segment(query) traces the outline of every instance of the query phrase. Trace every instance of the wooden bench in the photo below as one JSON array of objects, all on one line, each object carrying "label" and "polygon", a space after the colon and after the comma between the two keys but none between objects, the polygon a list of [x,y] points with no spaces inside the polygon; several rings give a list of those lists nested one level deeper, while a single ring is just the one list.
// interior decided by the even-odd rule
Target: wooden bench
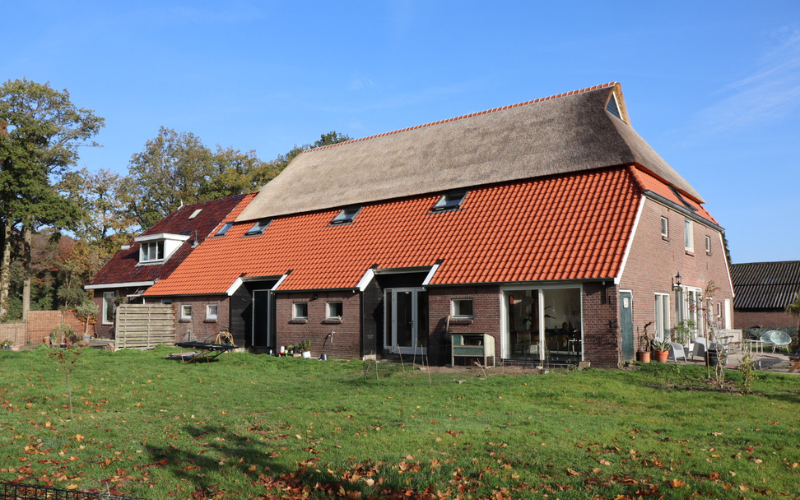
[{"label": "wooden bench", "polygon": [[455,359],[458,358],[476,357],[483,358],[483,366],[488,366],[487,360],[490,356],[493,361],[493,368],[496,364],[494,337],[488,334],[476,333],[467,333],[463,334],[452,334],[452,348],[451,365],[455,367]]}]

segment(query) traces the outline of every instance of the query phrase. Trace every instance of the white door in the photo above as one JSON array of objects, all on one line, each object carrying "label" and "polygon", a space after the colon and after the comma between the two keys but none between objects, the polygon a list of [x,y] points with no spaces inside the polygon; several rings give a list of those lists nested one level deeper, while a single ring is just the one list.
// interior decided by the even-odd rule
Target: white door
[{"label": "white door", "polygon": [[427,294],[423,288],[394,288],[396,289],[385,289],[386,345],[391,352],[405,354],[426,354],[428,339],[428,315]]}]

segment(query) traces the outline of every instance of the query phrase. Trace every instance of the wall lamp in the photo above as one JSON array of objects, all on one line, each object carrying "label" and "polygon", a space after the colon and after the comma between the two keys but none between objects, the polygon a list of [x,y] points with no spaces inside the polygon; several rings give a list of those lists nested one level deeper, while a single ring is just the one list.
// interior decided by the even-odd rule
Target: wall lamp
[{"label": "wall lamp", "polygon": [[672,287],[674,291],[679,291],[682,283],[682,278],[680,272],[678,272],[673,281],[673,283]]}]

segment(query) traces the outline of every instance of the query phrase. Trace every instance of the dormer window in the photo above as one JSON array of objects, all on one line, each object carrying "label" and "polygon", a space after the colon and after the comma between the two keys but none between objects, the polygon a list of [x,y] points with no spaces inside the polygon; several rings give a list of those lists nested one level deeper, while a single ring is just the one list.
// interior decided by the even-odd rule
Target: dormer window
[{"label": "dormer window", "polygon": [[270,224],[272,221],[272,219],[261,219],[254,224],[245,234],[245,236],[252,236],[261,235]]},{"label": "dormer window", "polygon": [[454,210],[460,208],[468,192],[467,190],[456,190],[443,194],[437,203],[433,206],[433,211],[439,211]]},{"label": "dormer window", "polygon": [[233,222],[226,222],[222,227],[215,235],[215,237],[220,237],[224,236],[233,225]]},{"label": "dormer window", "polygon": [[335,225],[351,223],[362,209],[362,206],[350,206],[352,207],[347,207],[341,210],[337,216],[332,220],[330,224]]},{"label": "dormer window", "polygon": [[142,243],[140,261],[143,262],[155,261],[164,259],[164,241],[151,241]]}]

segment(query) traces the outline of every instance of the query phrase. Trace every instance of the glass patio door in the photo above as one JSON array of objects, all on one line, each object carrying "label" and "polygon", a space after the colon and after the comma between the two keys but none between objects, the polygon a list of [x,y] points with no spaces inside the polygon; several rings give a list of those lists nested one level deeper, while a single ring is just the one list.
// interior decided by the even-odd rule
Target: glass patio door
[{"label": "glass patio door", "polygon": [[428,313],[427,294],[423,288],[396,288],[385,290],[386,345],[391,352],[405,354],[426,354],[428,339]]}]

